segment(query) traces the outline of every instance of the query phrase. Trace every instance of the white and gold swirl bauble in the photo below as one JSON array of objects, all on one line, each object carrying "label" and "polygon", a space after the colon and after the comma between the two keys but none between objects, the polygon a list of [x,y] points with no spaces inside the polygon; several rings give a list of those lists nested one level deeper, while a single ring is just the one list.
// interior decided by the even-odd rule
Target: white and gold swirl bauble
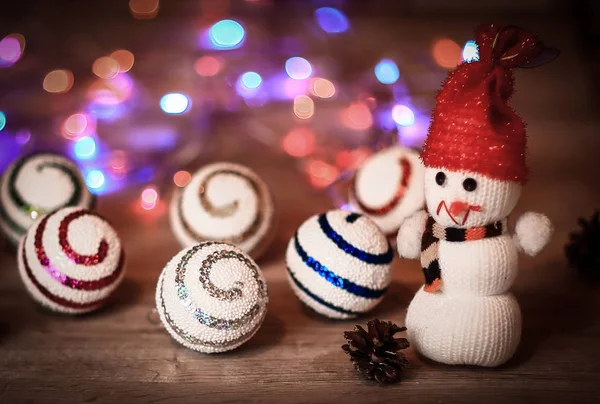
[{"label": "white and gold swirl bauble", "polygon": [[260,327],[266,314],[268,301],[267,286],[261,271],[253,260],[242,250],[230,244],[207,241],[182,250],[164,268],[159,278],[156,291],[156,304],[161,321],[171,336],[178,342],[191,349],[205,353],[214,353],[228,351],[238,347],[250,339]]},{"label": "white and gold swirl bauble", "polygon": [[395,236],[403,220],[424,207],[424,167],[417,151],[398,146],[394,146],[383,150],[373,155],[363,163],[354,176],[350,191],[350,203],[355,210],[369,217],[387,236]]},{"label": "white and gold swirl bauble", "polygon": [[87,188],[80,171],[74,162],[61,155],[48,153],[40,153],[23,157],[13,162],[5,171],[0,180],[0,227],[10,242],[16,246],[23,235],[39,217],[51,211],[68,206],[78,206],[90,209],[94,203],[94,198]]},{"label": "white and gold swirl bauble", "polygon": [[70,207],[58,210],[41,217],[28,231],[21,240],[18,250],[18,264],[20,275],[29,293],[36,301],[53,311],[71,314],[90,312],[103,306],[122,280],[124,275],[125,256],[117,233],[105,219],[86,209]]},{"label": "white and gold swirl bauble", "polygon": [[189,183],[181,190],[177,190],[173,195],[170,206],[170,221],[172,229],[177,239],[183,247],[190,247],[202,241],[219,241],[236,245],[255,259],[264,251],[272,237],[274,209],[271,194],[265,183],[250,169],[242,165],[230,163],[213,163],[202,168],[193,175]]}]

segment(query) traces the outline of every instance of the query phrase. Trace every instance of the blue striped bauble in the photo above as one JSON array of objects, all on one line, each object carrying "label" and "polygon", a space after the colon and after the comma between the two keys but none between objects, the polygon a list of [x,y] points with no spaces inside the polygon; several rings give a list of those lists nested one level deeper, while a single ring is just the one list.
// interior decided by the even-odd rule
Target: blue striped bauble
[{"label": "blue striped bauble", "polygon": [[334,210],[310,218],[303,223],[289,242],[286,254],[287,274],[292,288],[300,300],[315,311],[327,317],[338,319],[353,318],[374,308],[382,299],[391,280],[391,264],[393,257],[393,252],[386,237],[370,219],[359,214],[338,210]]}]

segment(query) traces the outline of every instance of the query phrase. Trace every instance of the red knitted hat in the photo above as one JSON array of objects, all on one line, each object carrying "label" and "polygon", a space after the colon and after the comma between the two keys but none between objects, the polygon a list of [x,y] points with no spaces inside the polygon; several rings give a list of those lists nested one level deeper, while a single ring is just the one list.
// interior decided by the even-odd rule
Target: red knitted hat
[{"label": "red knitted hat", "polygon": [[421,156],[426,167],[443,168],[454,171],[471,171],[496,179],[513,181],[523,184],[527,181],[528,172],[525,161],[526,145],[525,123],[507,103],[514,91],[513,67],[537,67],[555,58],[559,54],[556,50],[546,47],[531,33],[515,26],[501,27],[489,23],[476,29],[476,41],[479,51],[479,60],[469,63],[463,63],[449,74],[437,96],[431,123]]}]

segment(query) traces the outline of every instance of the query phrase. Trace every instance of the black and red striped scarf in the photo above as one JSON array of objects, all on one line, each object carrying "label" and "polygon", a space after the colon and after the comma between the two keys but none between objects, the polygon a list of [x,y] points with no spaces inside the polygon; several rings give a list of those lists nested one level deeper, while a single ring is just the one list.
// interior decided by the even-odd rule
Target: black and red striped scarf
[{"label": "black and red striped scarf", "polygon": [[438,289],[441,283],[441,271],[438,252],[440,239],[451,242],[458,242],[478,240],[500,236],[506,232],[507,228],[507,219],[495,222],[482,227],[462,228],[445,228],[440,225],[430,216],[428,217],[422,239],[420,260],[425,278],[425,291],[434,292]]}]

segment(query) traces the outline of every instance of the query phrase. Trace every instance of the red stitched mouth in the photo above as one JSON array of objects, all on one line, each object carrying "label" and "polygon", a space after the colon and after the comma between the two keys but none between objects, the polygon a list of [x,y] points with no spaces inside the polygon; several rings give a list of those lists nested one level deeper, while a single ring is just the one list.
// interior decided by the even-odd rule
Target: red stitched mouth
[{"label": "red stitched mouth", "polygon": [[455,224],[460,225],[464,225],[468,218],[471,211],[479,212],[483,211],[482,210],[481,206],[477,205],[467,205],[466,209],[460,209],[460,213],[465,212],[462,222],[460,222],[456,219],[460,219],[460,215],[458,212],[454,214],[451,213],[451,210],[458,210],[456,209],[448,209],[446,202],[442,200],[439,204],[437,209],[436,214],[439,215],[442,208],[443,207],[447,214]]}]

